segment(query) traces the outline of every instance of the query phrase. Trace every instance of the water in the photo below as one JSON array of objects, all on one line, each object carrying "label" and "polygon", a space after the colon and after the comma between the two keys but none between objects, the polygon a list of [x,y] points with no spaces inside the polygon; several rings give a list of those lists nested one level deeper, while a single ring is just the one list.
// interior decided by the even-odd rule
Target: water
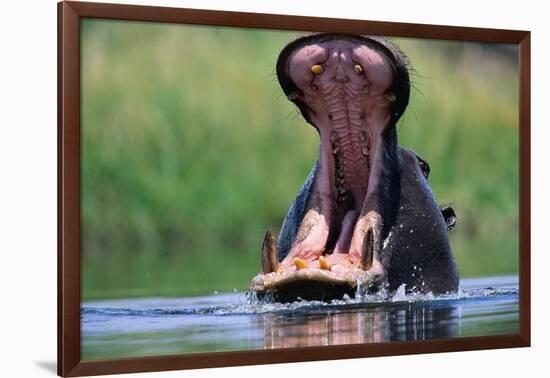
[{"label": "water", "polygon": [[83,302],[81,310],[82,359],[92,359],[241,350],[414,340],[518,333],[518,281],[516,276],[475,279],[463,279],[459,293],[444,296],[422,295],[407,295],[400,290],[391,297],[372,296],[356,299],[345,299],[329,303],[313,302],[297,302],[290,304],[261,303],[248,299],[245,293],[224,293],[201,297],[128,299],[96,302]]}]

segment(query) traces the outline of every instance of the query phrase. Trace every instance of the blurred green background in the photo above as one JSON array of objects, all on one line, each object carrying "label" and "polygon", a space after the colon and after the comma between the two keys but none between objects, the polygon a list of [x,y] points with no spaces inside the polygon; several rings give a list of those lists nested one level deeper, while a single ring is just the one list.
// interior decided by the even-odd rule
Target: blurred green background
[{"label": "blurred green background", "polygon": [[[287,209],[316,159],[319,138],[313,128],[307,125],[279,88],[274,68],[279,49],[299,34],[292,32],[83,19],[81,39],[82,67],[82,299],[145,296],[182,296],[246,289],[250,278],[260,270],[260,246],[266,228],[277,234]],[[398,126],[400,145],[414,149],[431,164],[430,183],[440,204],[452,204],[459,218],[450,238],[462,277],[517,273],[518,263],[518,68],[516,49],[511,46],[409,39],[392,39],[409,57],[414,68],[411,104]]]}]

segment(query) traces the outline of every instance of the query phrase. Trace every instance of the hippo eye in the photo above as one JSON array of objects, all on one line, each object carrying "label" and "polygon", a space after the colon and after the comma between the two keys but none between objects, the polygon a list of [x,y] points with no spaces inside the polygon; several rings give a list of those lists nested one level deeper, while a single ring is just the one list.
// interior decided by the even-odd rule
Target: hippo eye
[{"label": "hippo eye", "polygon": [[310,67],[311,71],[311,72],[317,75],[324,73],[322,72],[324,71],[322,66],[317,64]]},{"label": "hippo eye", "polygon": [[427,161],[422,158],[417,154],[413,151],[413,153],[417,160],[421,171],[423,176],[424,176],[427,180],[430,172],[430,167]]},{"label": "hippo eye", "polygon": [[354,66],[354,71],[358,74],[364,73],[362,72],[364,71],[362,67],[362,66],[357,64],[357,65]]},{"label": "hippo eye", "polygon": [[428,164],[425,162],[421,160],[419,160],[419,165],[423,175],[427,180],[428,177],[430,172],[430,168]]}]

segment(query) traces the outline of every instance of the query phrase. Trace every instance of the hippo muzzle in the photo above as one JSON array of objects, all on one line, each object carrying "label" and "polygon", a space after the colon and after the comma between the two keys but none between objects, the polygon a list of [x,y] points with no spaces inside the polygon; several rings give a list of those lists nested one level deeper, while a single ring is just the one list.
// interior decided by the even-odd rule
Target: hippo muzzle
[{"label": "hippo muzzle", "polygon": [[254,277],[249,288],[261,298],[268,296],[275,300],[282,302],[289,302],[300,299],[305,300],[329,300],[343,297],[347,294],[350,298],[354,296],[359,287],[366,287],[373,281],[369,272],[353,264],[346,254],[321,254],[317,259],[307,260],[297,257],[292,260],[292,265],[283,268],[278,262],[275,242],[269,230],[265,235],[262,251],[262,261],[263,273]]}]

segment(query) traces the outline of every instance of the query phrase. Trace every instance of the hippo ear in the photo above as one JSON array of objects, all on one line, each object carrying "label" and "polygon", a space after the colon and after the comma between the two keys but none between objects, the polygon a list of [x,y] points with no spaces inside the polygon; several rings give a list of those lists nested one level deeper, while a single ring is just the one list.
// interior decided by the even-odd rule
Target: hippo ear
[{"label": "hippo ear", "polygon": [[456,216],[455,212],[453,208],[449,206],[445,206],[440,208],[442,214],[444,218],[447,228],[448,231],[455,227],[456,223]]}]

